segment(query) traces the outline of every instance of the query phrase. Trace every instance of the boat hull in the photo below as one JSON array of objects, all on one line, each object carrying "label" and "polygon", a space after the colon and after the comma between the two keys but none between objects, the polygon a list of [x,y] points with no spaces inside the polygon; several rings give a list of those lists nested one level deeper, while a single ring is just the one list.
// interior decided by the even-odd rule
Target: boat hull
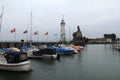
[{"label": "boat hull", "polygon": [[43,54],[43,59],[57,59],[57,54],[51,55],[49,55]]},{"label": "boat hull", "polygon": [[31,71],[32,69],[30,61],[23,61],[25,62],[15,63],[8,63],[0,62],[0,68],[1,70],[14,71]]},{"label": "boat hull", "polygon": [[37,56],[32,54],[28,56],[28,58],[32,58],[30,59],[35,58],[48,59],[57,59],[58,54],[50,55],[44,54],[40,56]]},{"label": "boat hull", "polygon": [[56,49],[54,48],[45,48],[43,49],[39,49],[41,50],[31,52],[30,50],[28,53],[28,58],[35,58],[48,59],[58,59],[60,57],[57,53],[56,55]]}]

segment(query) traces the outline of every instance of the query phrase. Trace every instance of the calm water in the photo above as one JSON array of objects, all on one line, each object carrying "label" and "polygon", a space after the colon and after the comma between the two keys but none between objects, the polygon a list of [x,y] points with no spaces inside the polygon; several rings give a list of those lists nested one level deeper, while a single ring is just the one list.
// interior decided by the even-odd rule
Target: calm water
[{"label": "calm water", "polygon": [[33,59],[31,60],[32,64],[33,70],[32,72],[25,72],[27,73],[19,72],[14,72],[0,71],[0,80],[120,80],[120,52],[117,51],[112,49],[110,46],[111,45],[88,45],[81,53],[74,55],[65,56],[61,56],[61,58],[58,62],[58,60],[45,60]]}]

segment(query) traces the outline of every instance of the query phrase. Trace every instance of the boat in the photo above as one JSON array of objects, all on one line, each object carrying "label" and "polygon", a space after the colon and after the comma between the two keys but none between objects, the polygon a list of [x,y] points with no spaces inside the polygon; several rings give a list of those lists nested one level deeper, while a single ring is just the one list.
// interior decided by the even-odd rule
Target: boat
[{"label": "boat", "polygon": [[6,52],[2,54],[0,54],[0,68],[1,70],[14,71],[19,71],[17,72],[22,71],[31,71],[32,70],[31,63],[28,58],[27,55],[27,53],[21,52],[17,52],[10,51]]},{"label": "boat", "polygon": [[79,51],[69,46],[65,46],[67,47],[61,47],[66,50],[68,51],[66,52],[69,52],[73,54],[77,54],[78,52]]},{"label": "boat", "polygon": [[81,47],[79,46],[73,46],[75,45],[71,46],[73,48],[78,51],[81,51]]},{"label": "boat", "polygon": [[60,58],[59,54],[56,53],[56,49],[52,48],[42,48],[44,49],[40,49],[37,51],[33,51],[31,55],[29,53],[28,57],[31,58],[35,58],[48,59],[59,59]]},{"label": "boat", "polygon": [[61,48],[57,47],[56,50],[57,54],[69,54],[67,55],[72,54],[76,54],[77,52],[76,51],[71,49],[67,47]]},{"label": "boat", "polygon": [[66,46],[62,47],[58,47],[52,46],[48,46],[48,48],[55,48],[56,50],[57,55],[58,54],[62,54],[60,55],[65,54],[69,54],[67,55],[71,54],[75,54],[79,52],[77,51],[71,47],[64,47]]}]

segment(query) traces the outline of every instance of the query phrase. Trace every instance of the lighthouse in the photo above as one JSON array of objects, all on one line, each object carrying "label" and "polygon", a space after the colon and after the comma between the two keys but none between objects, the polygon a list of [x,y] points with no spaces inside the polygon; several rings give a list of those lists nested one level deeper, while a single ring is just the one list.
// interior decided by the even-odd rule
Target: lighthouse
[{"label": "lighthouse", "polygon": [[61,20],[60,27],[61,25],[60,30],[60,42],[62,42],[62,43],[66,42],[66,38],[65,29],[65,25],[64,18]]}]

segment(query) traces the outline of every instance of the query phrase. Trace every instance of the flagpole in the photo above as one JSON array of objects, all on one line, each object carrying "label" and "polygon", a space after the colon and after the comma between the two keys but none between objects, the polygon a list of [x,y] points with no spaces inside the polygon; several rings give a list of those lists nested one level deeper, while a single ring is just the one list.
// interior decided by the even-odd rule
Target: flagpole
[{"label": "flagpole", "polygon": [[28,40],[28,29],[24,31],[23,34],[25,34],[24,37],[24,39],[27,46]]},{"label": "flagpole", "polygon": [[26,34],[27,38],[26,43],[28,43],[28,29],[27,32],[27,36]]},{"label": "flagpole", "polygon": [[46,44],[48,45],[48,34],[47,36],[47,40]]},{"label": "flagpole", "polygon": [[56,36],[56,46],[57,44],[57,34]]},{"label": "flagpole", "polygon": [[14,38],[14,42],[16,42],[16,31],[15,29]]},{"label": "flagpole", "polygon": [[[38,42],[39,40],[39,35],[37,35],[37,45],[39,46]],[[39,32],[38,31],[38,33],[39,33]]]},{"label": "flagpole", "polygon": [[2,7],[1,19],[0,26],[0,32],[1,32],[2,20],[3,15],[3,11],[4,7]]},{"label": "flagpole", "polygon": [[23,32],[25,34],[25,38],[24,38],[27,45],[28,39],[28,30],[27,30]]},{"label": "flagpole", "polygon": [[24,34],[24,38],[20,40],[22,41],[23,39],[25,46],[26,44],[26,36]]},{"label": "flagpole", "polygon": [[3,13],[4,7],[2,7],[1,19],[0,24],[0,40],[1,38],[1,31],[2,23]]},{"label": "flagpole", "polygon": [[47,36],[47,43],[48,41],[48,34]]},{"label": "flagpole", "polygon": [[69,41],[70,43],[71,35],[71,26],[69,26]]}]

